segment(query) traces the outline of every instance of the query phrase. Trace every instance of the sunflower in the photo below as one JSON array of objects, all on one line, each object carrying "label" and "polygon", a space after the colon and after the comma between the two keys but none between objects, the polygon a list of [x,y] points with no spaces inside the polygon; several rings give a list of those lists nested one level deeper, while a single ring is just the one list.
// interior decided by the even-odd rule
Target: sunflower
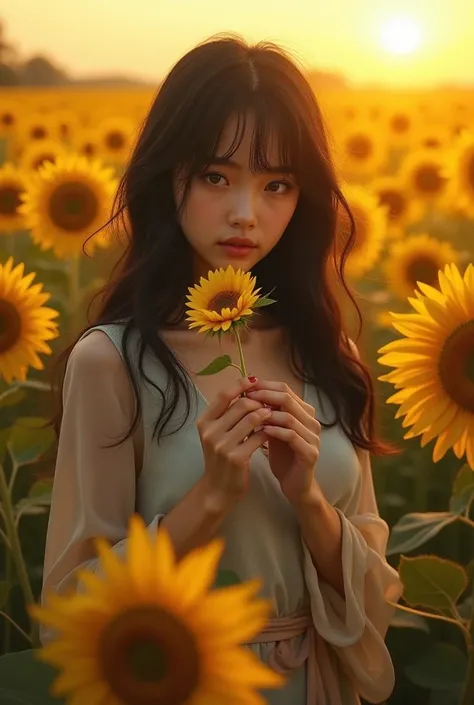
[{"label": "sunflower", "polygon": [[451,446],[459,459],[466,453],[468,464],[474,469],[474,266],[469,263],[463,278],[455,265],[450,263],[439,274],[439,289],[421,283],[415,297],[408,299],[416,313],[393,314],[393,327],[406,337],[392,342],[378,350],[384,355],[379,359],[380,364],[396,368],[378,379],[393,383],[398,391],[386,401],[400,406],[396,416],[404,416],[403,427],[412,426],[404,438],[411,438],[421,435],[421,446],[437,437],[433,452],[434,463],[440,460]]},{"label": "sunflower", "polygon": [[387,137],[391,145],[398,147],[406,146],[411,142],[416,123],[409,110],[397,109],[386,116],[386,123]]},{"label": "sunflower", "polygon": [[370,185],[371,190],[377,198],[379,205],[385,207],[387,212],[387,235],[390,237],[396,237],[402,234],[406,226],[414,220],[415,216],[410,195],[398,176],[389,175],[385,175],[372,181]]},{"label": "sunflower", "polygon": [[400,169],[400,179],[407,189],[417,201],[419,205],[423,207],[429,204],[436,204],[442,201],[446,197],[447,180],[444,174],[445,163],[443,154],[431,149],[422,149],[414,151],[407,156],[403,162]]},{"label": "sunflower", "polygon": [[9,101],[3,97],[0,104],[0,138],[10,138],[15,132],[17,128],[19,117],[21,113],[21,109],[18,103],[13,101]]},{"label": "sunflower", "polygon": [[374,127],[368,123],[360,123],[352,127],[346,127],[336,147],[335,153],[337,163],[342,172],[355,176],[371,176],[379,170],[383,163],[386,157],[386,151],[380,139],[374,135]]},{"label": "sunflower", "polygon": [[405,239],[393,243],[389,251],[388,257],[384,265],[388,285],[400,299],[404,300],[408,297],[413,295],[418,283],[421,282],[430,286],[436,286],[438,282],[438,272],[447,264],[452,263],[459,264],[459,254],[449,242],[439,240],[424,233],[411,236]]},{"label": "sunflower", "polygon": [[466,214],[469,218],[474,218],[474,131],[466,131],[461,134],[456,143],[452,155],[447,164],[445,170],[446,175],[449,179],[449,191],[448,195],[449,199],[458,209]]},{"label": "sunflower", "polygon": [[254,314],[254,309],[259,299],[258,293],[260,289],[255,289],[256,278],[240,269],[235,271],[230,264],[226,271],[222,268],[209,272],[208,279],[201,277],[199,285],[189,288],[187,308],[187,321],[190,322],[189,329],[199,327],[199,332],[221,333],[230,329],[246,325],[246,319]]},{"label": "sunflower", "polygon": [[[351,277],[358,278],[371,269],[377,261],[381,253],[387,230],[388,217],[387,208],[379,204],[377,197],[369,190],[359,185],[347,185],[343,191],[355,221],[356,231],[354,245],[346,262],[346,270]],[[349,229],[349,223],[346,214],[342,210],[339,229],[339,246],[342,248],[347,240]]]},{"label": "sunflower", "polygon": [[[80,254],[84,240],[107,222],[117,182],[113,175],[113,170],[107,168],[98,160],[91,161],[74,154],[64,157],[59,157],[54,164],[48,162],[41,166],[23,198],[24,203],[20,207],[20,211],[24,214],[33,239],[42,249],[53,248],[56,255],[61,258]],[[107,233],[100,232],[94,241],[101,246],[106,246],[109,242]]]},{"label": "sunflower", "polygon": [[19,118],[16,133],[16,139],[22,147],[31,141],[38,141],[48,139],[56,139],[58,136],[57,131],[57,127],[52,119],[46,114],[41,112],[29,113],[22,113]]},{"label": "sunflower", "polygon": [[191,552],[177,563],[169,536],[162,528],[151,537],[141,517],[133,515],[130,521],[129,546],[126,561],[120,560],[103,539],[95,540],[105,578],[83,569],[77,572],[85,590],[78,594],[66,596],[51,595],[49,604],[29,606],[29,611],[33,618],[59,631],[58,639],[37,651],[37,658],[63,670],[50,689],[55,697],[73,693],[74,702],[107,705],[189,705],[261,703],[253,688],[275,688],[284,685],[284,679],[264,664],[249,650],[241,646],[263,628],[271,611],[270,602],[255,597],[260,585],[259,580],[210,591],[224,544],[219,539]]},{"label": "sunflower", "polygon": [[37,274],[33,273],[23,276],[25,264],[21,263],[13,268],[13,259],[9,258],[4,266],[0,262],[0,375],[9,384],[15,379],[25,381],[29,366],[41,371],[44,367],[37,353],[51,354],[51,349],[46,342],[58,336],[57,324],[52,320],[60,314],[54,310],[43,305],[50,299],[50,295],[42,291],[43,284],[30,285]]},{"label": "sunflower", "polygon": [[422,149],[431,149],[438,150],[443,149],[449,146],[451,142],[451,136],[449,130],[445,124],[437,124],[433,125],[421,125],[415,139],[415,143]]},{"label": "sunflower", "polygon": [[35,171],[46,162],[54,163],[59,156],[66,156],[67,150],[63,144],[57,140],[45,139],[46,140],[33,141],[26,144],[19,158],[19,165],[26,171]]},{"label": "sunflower", "polygon": [[83,128],[74,134],[72,145],[73,149],[79,154],[91,159],[99,157],[100,147],[97,132],[90,128]]},{"label": "sunflower", "polygon": [[28,187],[28,177],[25,172],[9,163],[0,168],[0,233],[11,233],[24,227],[25,221],[24,217],[19,210],[21,206],[21,197]]},{"label": "sunflower", "polygon": [[117,164],[126,162],[130,156],[134,141],[135,126],[133,122],[125,117],[110,117],[102,120],[97,127],[96,132],[96,137],[100,152],[99,153],[101,157],[105,162]]}]

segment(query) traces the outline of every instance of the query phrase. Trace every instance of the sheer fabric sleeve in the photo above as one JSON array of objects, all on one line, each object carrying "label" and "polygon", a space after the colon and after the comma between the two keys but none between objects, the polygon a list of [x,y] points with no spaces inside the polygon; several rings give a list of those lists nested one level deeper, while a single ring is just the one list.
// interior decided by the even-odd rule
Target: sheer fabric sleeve
[{"label": "sheer fabric sleeve", "polygon": [[[63,391],[63,418],[60,432],[49,521],[47,530],[41,602],[45,603],[49,592],[60,594],[81,589],[74,575],[77,568],[98,569],[93,543],[95,537],[106,537],[118,554],[125,555],[129,518],[135,512],[136,482],[135,451],[132,436],[120,445],[110,448],[104,447],[122,438],[130,427],[135,407],[132,387],[121,354],[103,331],[93,331],[77,343],[68,360]],[[52,632],[43,626],[39,635],[43,645],[52,638]],[[148,527],[150,532],[155,532],[163,515],[156,515]]]},{"label": "sheer fabric sleeve", "polygon": [[358,485],[348,507],[343,510],[337,508],[342,528],[342,558],[345,594],[344,598],[318,575],[308,548],[303,538],[305,575],[310,595],[313,622],[318,633],[336,654],[340,664],[359,695],[371,703],[380,703],[390,695],[394,686],[394,671],[392,661],[384,639],[395,609],[389,602],[397,602],[401,594],[401,582],[397,572],[386,562],[385,553],[389,531],[386,522],[380,518],[376,502],[369,455],[368,451],[360,451],[360,473]]}]

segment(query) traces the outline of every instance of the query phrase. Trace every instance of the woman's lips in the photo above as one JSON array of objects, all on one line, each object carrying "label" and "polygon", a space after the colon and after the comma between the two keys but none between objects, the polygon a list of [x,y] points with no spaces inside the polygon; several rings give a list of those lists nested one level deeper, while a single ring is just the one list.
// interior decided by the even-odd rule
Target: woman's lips
[{"label": "woman's lips", "polygon": [[228,255],[237,258],[242,257],[240,258],[247,257],[255,248],[256,250],[255,246],[241,245],[223,243],[219,243],[221,247],[223,247]]}]

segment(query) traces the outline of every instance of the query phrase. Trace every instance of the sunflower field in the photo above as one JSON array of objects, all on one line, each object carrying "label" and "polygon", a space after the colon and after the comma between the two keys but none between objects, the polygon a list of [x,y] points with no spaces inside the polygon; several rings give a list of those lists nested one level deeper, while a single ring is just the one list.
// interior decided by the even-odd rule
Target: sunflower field
[{"label": "sunflower field", "polygon": [[[343,190],[355,219],[358,237],[345,269],[365,318],[358,346],[371,369],[376,386],[381,436],[400,447],[400,453],[372,460],[379,511],[392,530],[388,551],[389,561],[400,570],[405,592],[387,637],[396,670],[396,686],[389,705],[474,705],[474,323],[474,147],[474,93],[461,90],[406,93],[362,90],[318,92]],[[92,239],[87,238],[107,221],[117,185],[153,96],[150,90],[40,89],[0,89],[0,656],[0,687],[6,688],[3,703],[59,703],[61,699],[18,699],[25,673],[7,658],[38,644],[37,625],[29,610],[40,594],[46,529],[54,466],[55,435],[46,422],[52,412],[48,376],[51,359],[87,324],[88,305],[94,292],[106,281],[120,249],[120,239],[106,227]],[[357,335],[355,310],[340,295],[349,327]],[[46,693],[47,674],[36,674]]]}]

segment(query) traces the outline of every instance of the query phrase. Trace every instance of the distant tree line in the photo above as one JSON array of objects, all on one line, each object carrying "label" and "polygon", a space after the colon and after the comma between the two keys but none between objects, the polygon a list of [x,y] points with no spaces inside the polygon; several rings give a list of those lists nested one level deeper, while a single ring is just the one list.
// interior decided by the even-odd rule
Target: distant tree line
[{"label": "distant tree line", "polygon": [[[146,82],[119,76],[113,76],[95,77],[91,79],[75,79],[69,76],[67,72],[57,66],[48,57],[37,55],[25,59],[21,59],[14,45],[6,39],[4,24],[0,21],[0,86],[14,87],[19,86],[58,86],[70,84],[99,85],[107,84],[122,85],[147,85]],[[349,87],[344,76],[334,73],[314,70],[309,72],[308,79],[313,89],[340,89]]]}]

